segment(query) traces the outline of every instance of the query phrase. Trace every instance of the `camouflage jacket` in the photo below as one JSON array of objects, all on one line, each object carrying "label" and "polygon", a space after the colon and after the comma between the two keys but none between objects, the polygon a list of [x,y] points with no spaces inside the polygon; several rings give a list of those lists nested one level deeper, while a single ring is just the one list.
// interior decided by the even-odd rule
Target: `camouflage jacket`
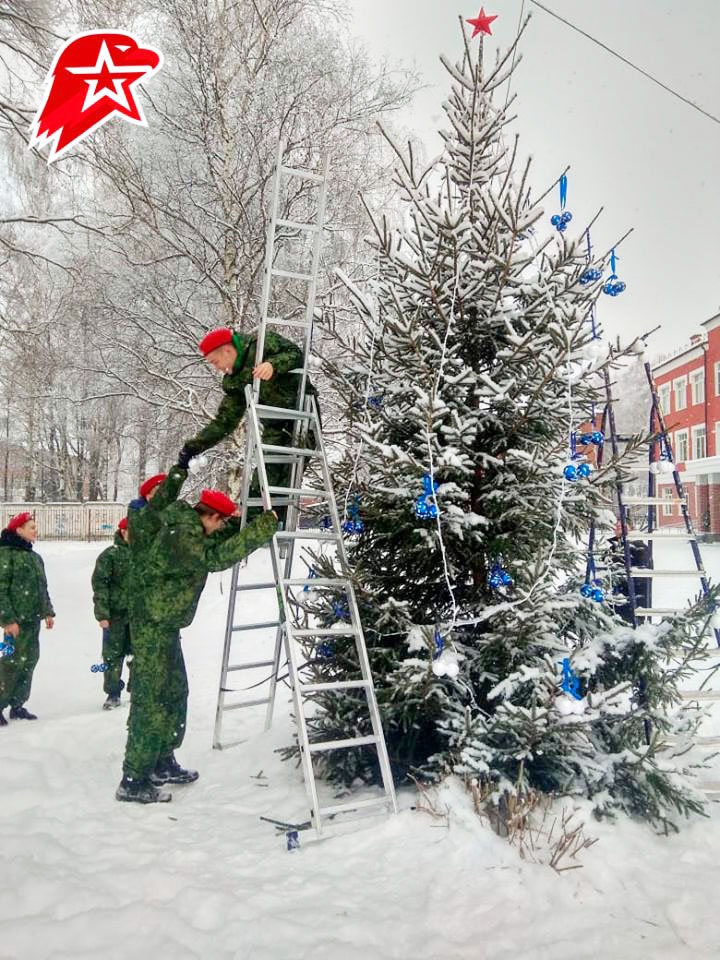
[{"label": "camouflage jacket", "polygon": [[[233,343],[237,351],[237,358],[232,372],[223,377],[222,386],[225,395],[214,418],[193,438],[186,441],[185,447],[193,457],[214,446],[234,432],[246,410],[245,387],[253,382],[252,372],[256,364],[256,336],[234,332]],[[270,380],[261,382],[259,395],[260,403],[277,407],[296,408],[300,376],[289,372],[303,366],[303,353],[298,345],[272,331],[266,331],[262,361],[271,362],[274,372]],[[306,392],[313,393],[313,387],[308,383]]]},{"label": "camouflage jacket", "polygon": [[277,527],[277,521],[272,513],[264,513],[241,531],[239,518],[231,518],[223,529],[211,535],[206,535],[198,514],[187,502],[179,501],[165,508],[160,515],[160,527],[152,543],[138,558],[138,570],[142,576],[141,585],[130,597],[131,615],[134,621],[162,623],[166,627],[179,629],[192,622],[208,573],[229,568],[257,548],[270,540]]},{"label": "camouflage jacket", "polygon": [[94,614],[97,621],[105,620],[114,621],[127,619],[129,560],[130,553],[128,545],[120,534],[116,533],[113,545],[105,549],[97,558],[91,580],[93,589]]},{"label": "camouflage jacket", "polygon": [[4,626],[14,622],[27,623],[55,615],[48,592],[46,576],[42,558],[33,551],[31,543],[15,532],[5,529],[0,535],[0,624]]},{"label": "camouflage jacket", "polygon": [[167,506],[176,501],[182,486],[187,476],[187,470],[176,465],[172,467],[167,477],[158,487],[153,497],[149,500],[139,497],[130,502],[128,510],[128,543],[131,549],[131,556],[140,551],[152,541],[160,526],[160,514]]}]

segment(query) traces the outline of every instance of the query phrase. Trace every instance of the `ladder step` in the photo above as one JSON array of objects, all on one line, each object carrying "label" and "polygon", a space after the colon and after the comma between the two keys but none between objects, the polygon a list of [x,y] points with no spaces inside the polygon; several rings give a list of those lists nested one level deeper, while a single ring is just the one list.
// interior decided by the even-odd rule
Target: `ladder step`
[{"label": "ladder step", "polygon": [[680,690],[681,697],[685,700],[710,701],[720,701],[720,691],[706,690]]},{"label": "ladder step", "polygon": [[309,325],[307,322],[299,320],[288,320],[281,318],[268,318],[266,321],[266,325],[277,325],[294,328],[307,329]]},{"label": "ladder step", "polygon": [[223,704],[223,711],[230,711],[253,706],[266,704],[269,702],[269,698],[265,698],[245,701],[241,703],[231,704]]},{"label": "ladder step", "polygon": [[279,531],[274,535],[278,540],[301,539],[307,539],[336,542],[340,541],[342,538],[340,534],[323,530],[311,528],[304,528],[304,529],[293,531]]},{"label": "ladder step", "polygon": [[292,497],[301,496],[321,498],[325,500],[329,499],[330,495],[327,491],[321,489],[307,488],[294,488],[274,486],[268,486],[267,490],[270,495],[288,496]]},{"label": "ladder step", "polygon": [[704,781],[699,784],[701,790],[707,793],[711,794],[720,793],[720,781]]},{"label": "ladder step", "polygon": [[288,578],[290,579],[281,578],[280,583],[285,586],[303,586],[307,585],[311,587],[320,586],[325,586],[342,587],[349,590],[349,583],[347,579],[337,578],[322,578],[316,577],[314,578]]},{"label": "ladder step", "polygon": [[318,228],[317,224],[304,223],[282,219],[277,219],[276,225],[293,229],[304,230],[310,232],[317,232]]},{"label": "ladder step", "polygon": [[632,567],[629,572],[633,578],[642,579],[650,579],[658,577],[669,577],[692,576],[707,577],[706,571],[696,569],[674,570],[639,568]]},{"label": "ladder step", "polygon": [[291,628],[291,633],[293,638],[313,638],[317,637],[348,636],[359,635],[359,631],[348,625],[348,628],[338,629],[321,628],[315,629],[295,629]]},{"label": "ladder step", "polygon": [[325,741],[309,744],[310,752],[322,752],[335,749],[343,749],[366,745],[377,744],[379,739],[372,734],[371,736],[359,737],[340,740]]},{"label": "ladder step", "polygon": [[253,630],[263,629],[271,627],[276,627],[280,625],[280,620],[273,620],[275,621],[257,622],[245,624],[235,625],[231,628],[232,632],[239,632]]},{"label": "ladder step", "polygon": [[320,808],[319,813],[320,816],[327,816],[336,814],[341,812],[362,809],[384,805],[392,805],[392,799],[387,796],[356,801],[351,801],[326,807]]},{"label": "ladder step", "polygon": [[247,584],[239,583],[236,588],[237,592],[249,590],[275,589],[277,585],[274,581],[272,582],[263,582]]},{"label": "ladder step", "polygon": [[274,453],[278,453],[286,455],[312,457],[321,457],[323,452],[315,448],[307,448],[287,447],[278,445],[262,444],[261,448],[263,452]]},{"label": "ladder step", "polygon": [[370,684],[367,680],[356,680],[354,681],[338,681],[302,684],[297,684],[302,693],[329,690],[341,690],[350,689],[369,688]]},{"label": "ladder step", "polygon": [[243,663],[245,664],[229,665],[227,668],[228,672],[242,671],[257,668],[264,668],[275,665],[273,660],[269,660],[267,661],[262,661]]},{"label": "ladder step", "polygon": [[281,168],[281,173],[320,184],[324,183],[325,178],[323,176],[304,170],[283,165]]},{"label": "ladder step", "polygon": [[314,415],[310,412],[306,411],[302,411],[292,408],[275,407],[261,404],[255,404],[255,410],[261,419],[284,419],[288,420],[297,419],[313,419]]},{"label": "ladder step", "polygon": [[692,541],[697,539],[695,535],[686,532],[678,533],[665,533],[658,531],[649,532],[645,531],[633,530],[627,532],[627,540],[633,540],[646,541],[655,540],[659,541],[668,540]]},{"label": "ladder step", "polygon": [[312,274],[309,274],[291,271],[275,268],[270,271],[272,276],[284,278],[301,280],[309,282],[314,279]]},{"label": "ladder step", "polygon": [[670,616],[684,612],[685,608],[651,608],[637,607],[635,611],[637,616]]},{"label": "ladder step", "polygon": [[687,499],[674,497],[670,498],[642,496],[640,497],[630,496],[632,497],[623,497],[623,505],[687,505]]}]

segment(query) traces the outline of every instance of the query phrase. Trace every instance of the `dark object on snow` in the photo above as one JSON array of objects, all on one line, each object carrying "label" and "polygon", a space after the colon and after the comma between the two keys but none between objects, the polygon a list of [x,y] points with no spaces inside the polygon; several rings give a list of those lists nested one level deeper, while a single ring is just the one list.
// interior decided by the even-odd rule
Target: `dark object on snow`
[{"label": "dark object on snow", "polygon": [[124,775],[115,795],[118,801],[135,802],[144,804],[160,802],[168,802],[172,800],[172,795],[155,787],[147,778],[133,779]]},{"label": "dark object on snow", "polygon": [[159,786],[166,784],[185,784],[194,782],[200,777],[197,771],[183,768],[177,761],[173,753],[168,756],[157,761],[155,769],[151,775],[150,779],[154,785]]},{"label": "dark object on snow", "polygon": [[11,719],[37,720],[37,716],[29,711],[23,706],[11,707],[9,715]]}]

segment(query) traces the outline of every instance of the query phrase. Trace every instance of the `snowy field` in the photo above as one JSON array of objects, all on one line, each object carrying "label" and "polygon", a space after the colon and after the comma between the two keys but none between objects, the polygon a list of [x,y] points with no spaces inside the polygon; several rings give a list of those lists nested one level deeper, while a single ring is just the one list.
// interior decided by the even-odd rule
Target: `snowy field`
[{"label": "snowy field", "polygon": [[[196,785],[174,788],[172,804],[143,807],[114,801],[124,747],[127,707],[103,713],[102,676],[89,668],[100,661],[100,634],[93,620],[89,579],[100,544],[40,544],[58,617],[55,630],[41,634],[42,650],[29,707],[40,716],[36,723],[13,721],[0,731],[0,960],[95,958],[238,960],[487,960],[699,960],[720,957],[720,920],[713,905],[720,860],[720,809],[709,806],[710,819],[693,819],[678,836],[659,837],[641,823],[589,824],[587,832],[600,840],[579,858],[584,867],[558,875],[548,867],[522,861],[517,852],[478,820],[460,786],[451,782],[435,800],[438,810],[450,809],[446,820],[410,809],[418,800],[413,789],[401,792],[401,815],[371,819],[352,831],[315,842],[304,832],[300,850],[287,852],[284,837],[258,818],[306,819],[308,809],[299,770],[273,752],[292,740],[284,686],[273,731],[262,734],[263,707],[230,713],[245,745],[214,753],[210,747],[230,573],[210,579],[194,625],[183,633],[190,683],[189,733],[179,759],[202,773]],[[720,546],[703,549],[707,567],[720,577]],[[685,583],[666,588],[668,603],[694,588]],[[256,572],[270,563],[265,550],[250,560]]]}]

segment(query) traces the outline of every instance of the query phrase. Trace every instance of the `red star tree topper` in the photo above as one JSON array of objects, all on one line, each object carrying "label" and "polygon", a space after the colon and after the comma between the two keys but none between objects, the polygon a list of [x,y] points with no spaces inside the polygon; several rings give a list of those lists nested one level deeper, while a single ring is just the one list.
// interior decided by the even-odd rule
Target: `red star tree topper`
[{"label": "red star tree topper", "polygon": [[135,98],[134,86],[157,72],[162,65],[162,54],[151,48],[142,48],[130,34],[102,31],[81,33],[69,40],[56,56],[47,78],[45,99],[32,124],[30,147],[51,144],[48,164],[61,157],[70,147],[79,142],[116,114],[135,124],[147,126],[141,105]]},{"label": "red star tree topper", "polygon": [[497,15],[486,15],[483,7],[481,8],[478,17],[473,19],[468,19],[467,22],[475,28],[471,38],[473,38],[480,33],[491,35],[490,25],[497,17]]}]

